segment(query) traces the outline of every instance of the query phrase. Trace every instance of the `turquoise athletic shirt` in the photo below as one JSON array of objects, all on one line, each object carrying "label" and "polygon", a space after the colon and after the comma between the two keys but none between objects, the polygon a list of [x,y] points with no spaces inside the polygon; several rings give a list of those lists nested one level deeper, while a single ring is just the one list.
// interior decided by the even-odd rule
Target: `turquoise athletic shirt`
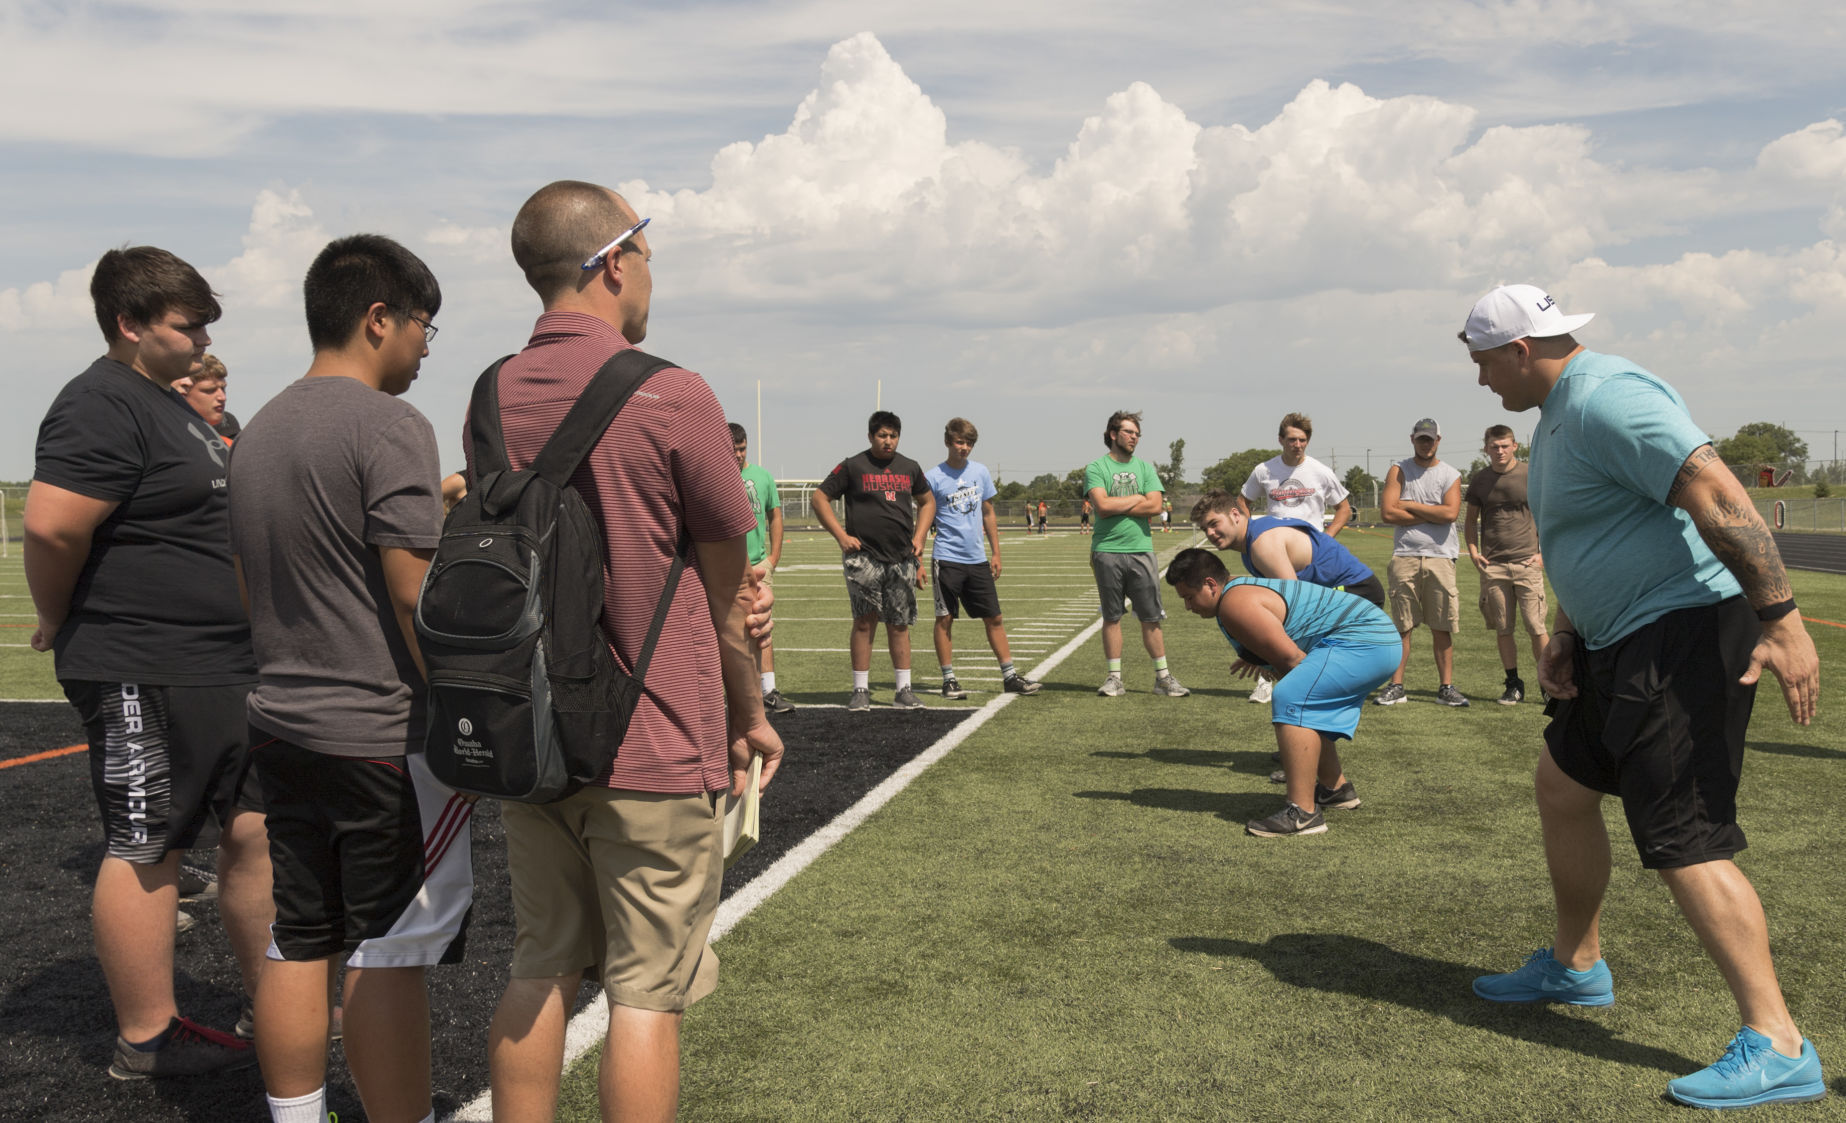
[{"label": "turquoise athletic shirt", "polygon": [[1737,581],[1702,541],[1688,514],[1665,503],[1668,492],[1687,456],[1711,438],[1693,422],[1681,397],[1662,380],[1623,358],[1584,351],[1572,360],[1543,404],[1532,442],[1528,490],[1547,573],[1582,642],[1591,650],[1607,647],[1670,611],[1714,603],[1742,592]]},{"label": "turquoise athletic shirt", "polygon": [[[1240,585],[1254,585],[1271,590],[1282,596],[1285,606],[1284,630],[1292,642],[1304,652],[1329,639],[1344,643],[1401,646],[1400,634],[1382,609],[1357,595],[1299,580],[1287,581],[1264,578],[1234,578],[1227,582],[1225,591]],[[1220,630],[1240,656],[1250,662],[1267,665],[1264,660],[1237,642],[1219,619]]]}]

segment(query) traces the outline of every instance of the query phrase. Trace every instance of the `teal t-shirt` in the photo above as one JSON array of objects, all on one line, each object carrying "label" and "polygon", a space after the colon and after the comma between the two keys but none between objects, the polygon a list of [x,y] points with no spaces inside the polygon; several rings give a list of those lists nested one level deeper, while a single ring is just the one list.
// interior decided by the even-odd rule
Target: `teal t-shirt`
[{"label": "teal t-shirt", "polygon": [[[1271,590],[1283,597],[1285,608],[1284,631],[1290,640],[1305,653],[1324,641],[1396,647],[1401,646],[1401,635],[1382,609],[1355,594],[1301,580],[1287,581],[1264,578],[1234,578],[1225,583],[1224,593],[1240,585],[1254,585]],[[1220,620],[1220,629],[1241,658],[1266,666],[1266,660],[1245,648],[1233,638]]]},{"label": "teal t-shirt", "polygon": [[[1150,462],[1135,457],[1124,463],[1106,454],[1086,466],[1084,490],[1086,496],[1095,488],[1101,487],[1106,495],[1114,497],[1138,496],[1153,491],[1164,491],[1164,486]],[[1152,551],[1153,542],[1147,516],[1116,515],[1097,518],[1092,536],[1092,552],[1143,553]]]},{"label": "teal t-shirt", "polygon": [[1577,632],[1590,650],[1607,647],[1670,611],[1714,603],[1741,593],[1741,586],[1704,543],[1687,513],[1666,504],[1667,495],[1685,459],[1711,438],[1692,421],[1683,400],[1662,380],[1622,358],[1584,351],[1571,361],[1542,405],[1529,463],[1528,502],[1536,520],[1546,571]]},{"label": "teal t-shirt", "polygon": [[745,489],[756,518],[756,527],[746,535],[748,559],[752,565],[761,564],[768,555],[767,521],[769,512],[779,507],[779,495],[774,478],[758,464],[748,464],[741,470]]}]

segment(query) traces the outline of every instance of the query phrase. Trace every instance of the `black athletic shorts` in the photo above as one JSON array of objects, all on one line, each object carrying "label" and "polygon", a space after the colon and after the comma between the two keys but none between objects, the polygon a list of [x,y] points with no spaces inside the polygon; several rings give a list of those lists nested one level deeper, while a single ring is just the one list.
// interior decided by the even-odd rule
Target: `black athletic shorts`
[{"label": "black athletic shorts", "polygon": [[[255,760],[269,800],[268,832],[276,913],[271,958],[308,962],[351,950],[353,966],[417,966],[455,961],[471,898],[469,893],[467,811],[447,789],[427,793],[432,810],[446,805],[454,811],[432,815],[430,832],[419,809],[419,787],[410,757],[352,758],[311,751],[251,729]],[[456,847],[462,884],[438,893],[434,869]]]},{"label": "black athletic shorts", "polygon": [[970,617],[984,620],[1001,616],[1001,607],[989,562],[974,564],[932,560],[932,582],[935,592],[935,616],[959,617],[961,609],[965,607]]},{"label": "black athletic shorts", "polygon": [[1382,609],[1386,608],[1386,592],[1384,587],[1375,575],[1370,575],[1361,581],[1340,586],[1341,590],[1360,597],[1372,603]]},{"label": "black athletic shorts", "polygon": [[1577,699],[1552,699],[1546,709],[1552,720],[1544,736],[1553,760],[1567,776],[1596,791],[1620,796],[1642,866],[1649,869],[1676,868],[1729,858],[1747,845],[1736,819],[1736,795],[1755,687],[1738,684],[1761,630],[1752,610],[1741,596],[1716,605],[1673,611],[1601,651],[1577,650],[1574,671],[1579,691]]},{"label": "black athletic shorts", "polygon": [[101,815],[108,855],[137,864],[157,864],[171,851],[214,846],[233,809],[264,811],[261,789],[250,772],[245,701],[254,683],[211,686],[160,686],[68,680],[61,685],[86,728],[92,788]]}]

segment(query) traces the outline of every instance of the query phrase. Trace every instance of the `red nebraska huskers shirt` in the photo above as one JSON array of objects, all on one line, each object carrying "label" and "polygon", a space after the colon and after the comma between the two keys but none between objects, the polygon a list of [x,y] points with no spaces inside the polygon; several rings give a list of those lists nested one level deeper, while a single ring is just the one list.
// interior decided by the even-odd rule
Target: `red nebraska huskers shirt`
[{"label": "red nebraska huskers shirt", "polygon": [[[664,585],[682,525],[696,542],[720,541],[743,535],[757,525],[734,458],[725,416],[710,388],[699,375],[674,367],[656,372],[631,398],[571,480],[603,525],[606,540],[604,626],[626,668],[634,666]],[[729,788],[725,705],[717,640],[695,554],[685,570],[647,674],[643,695],[607,782],[610,788],[680,794]],[[587,314],[549,311],[540,317],[527,347],[500,368],[498,391],[509,461],[516,470],[528,467],[598,369],[612,354],[631,347],[616,328]]]}]

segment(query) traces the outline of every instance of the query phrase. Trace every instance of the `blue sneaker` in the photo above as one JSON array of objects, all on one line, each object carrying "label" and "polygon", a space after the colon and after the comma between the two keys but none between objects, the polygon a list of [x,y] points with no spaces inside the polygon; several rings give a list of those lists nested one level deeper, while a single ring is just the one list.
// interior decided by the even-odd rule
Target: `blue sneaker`
[{"label": "blue sneaker", "polygon": [[1553,957],[1551,948],[1534,951],[1522,967],[1511,973],[1482,976],[1474,980],[1472,989],[1477,996],[1491,1001],[1511,1003],[1553,1002],[1581,1006],[1607,1006],[1613,1004],[1612,976],[1605,962],[1600,959],[1586,972],[1567,969]]},{"label": "blue sneaker", "polygon": [[1812,1043],[1804,1038],[1799,1058],[1789,1058],[1774,1049],[1769,1038],[1745,1026],[1736,1034],[1719,1060],[1707,1068],[1668,1082],[1668,1096],[1681,1103],[1707,1109],[1736,1108],[1770,1103],[1819,1101],[1827,1094],[1819,1061]]}]

